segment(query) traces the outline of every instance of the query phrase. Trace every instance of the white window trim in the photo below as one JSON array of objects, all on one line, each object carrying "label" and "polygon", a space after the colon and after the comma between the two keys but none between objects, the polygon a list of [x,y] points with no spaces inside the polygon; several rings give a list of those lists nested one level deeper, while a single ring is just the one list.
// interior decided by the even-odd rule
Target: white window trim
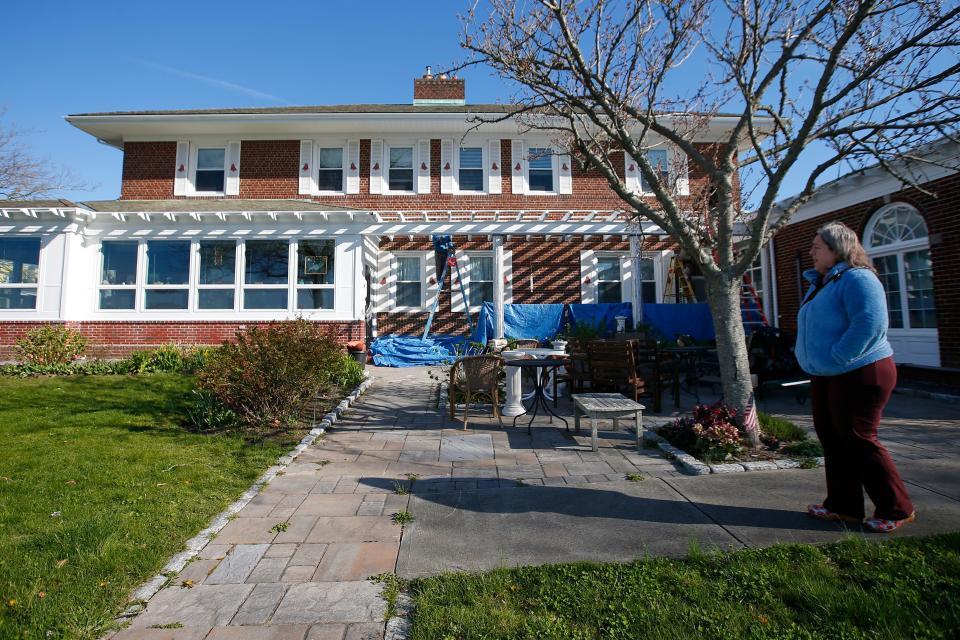
[{"label": "white window trim", "polygon": [[[315,188],[312,195],[323,196],[341,196],[346,195],[347,183],[348,151],[346,139],[315,139],[312,139],[312,164],[314,177],[313,184]],[[341,148],[341,190],[323,190],[319,188],[319,160],[321,148]]]},{"label": "white window trim", "polygon": [[[419,154],[419,140],[383,140],[383,160],[381,164],[381,172],[383,183],[383,189],[382,193],[385,195],[417,195],[418,179],[418,168],[420,163]],[[411,148],[412,152],[411,156],[412,160],[411,166],[412,178],[412,190],[390,190],[390,173],[391,169],[389,160],[391,148],[407,148]]]},{"label": "white window trim", "polygon": [[466,259],[461,266],[461,271],[463,275],[462,281],[467,295],[465,302],[471,312],[478,312],[482,309],[482,305],[469,305],[471,290],[470,292],[471,281],[471,268],[470,263],[474,257],[483,257],[490,258],[493,263],[494,271],[493,278],[490,282],[495,286],[497,271],[495,261],[495,255],[493,251],[480,250],[476,251],[466,251],[463,255]]},{"label": "white window trim", "polygon": [[[645,156],[652,151],[662,151],[666,153],[666,157],[668,180],[668,185],[666,185],[668,192],[672,193],[669,183],[669,175],[671,168],[672,155],[670,147],[663,145],[658,145],[644,150],[643,152]],[[637,171],[637,190],[640,195],[653,196],[655,191],[651,190],[644,190],[644,177],[638,166]]]},{"label": "white window trim", "polygon": [[[525,195],[548,196],[556,196],[560,195],[559,186],[559,158],[561,154],[551,143],[547,142],[526,140],[524,149],[525,151],[525,157],[523,163],[525,183]],[[530,156],[532,148],[540,148],[550,150],[552,181],[553,189],[550,191],[541,191],[531,189],[530,184]]]},{"label": "white window trim", "polygon": [[[226,193],[226,186],[228,174],[229,158],[229,143],[226,141],[218,141],[209,143],[191,141],[190,146],[189,177],[189,195],[202,197],[215,196],[224,196]],[[224,164],[223,168],[224,178],[224,186],[222,191],[198,191],[196,188],[196,178],[198,159],[198,153],[201,148],[206,149],[218,149],[222,148],[224,152]]]},{"label": "white window trim", "polygon": [[[604,258],[615,258],[619,260],[619,279],[621,296],[620,302],[630,302],[632,296],[630,296],[629,286],[634,272],[638,273],[640,271],[632,268],[631,257],[628,251],[606,251],[602,250],[594,252],[595,280],[595,299],[596,303],[600,303],[599,298],[600,294],[599,289],[600,280],[599,261]],[[606,279],[604,282],[613,282]]]},{"label": "white window trim", "polygon": [[[141,240],[138,249],[138,290],[137,295],[139,308],[145,313],[164,315],[194,311],[193,298],[193,283],[195,279],[193,254],[195,249],[193,241],[183,238],[151,238]],[[186,284],[163,285],[147,284],[147,242],[187,242],[189,247],[188,252],[188,276]],[[187,308],[177,309],[147,309],[146,302],[147,291],[154,290],[183,290],[187,289]],[[142,265],[142,274],[139,272]]]},{"label": "white window trim", "polygon": [[[258,313],[283,311],[291,312],[294,308],[292,297],[294,295],[295,277],[290,267],[295,266],[294,241],[287,239],[287,279],[286,283],[278,284],[247,284],[245,268],[247,241],[277,241],[277,238],[247,238],[240,243],[243,247],[243,261],[241,275],[241,290],[240,313]],[[246,308],[245,304],[246,290],[287,290],[287,303],[285,307],[263,308]]]},{"label": "white window trim", "polygon": [[6,238],[25,239],[38,238],[40,242],[38,257],[37,272],[37,283],[6,283],[0,284],[0,288],[35,289],[35,307],[32,309],[0,309],[0,313],[15,313],[20,314],[39,313],[43,308],[43,301],[41,298],[43,289],[42,282],[43,269],[45,265],[45,246],[46,244],[44,236],[32,234],[20,235],[15,234],[3,236]]},{"label": "white window trim", "polygon": [[637,281],[637,298],[638,304],[644,304],[642,297],[642,284],[645,282],[654,282],[654,302],[651,304],[656,304],[662,301],[662,290],[663,282],[661,264],[662,266],[662,252],[641,251],[637,261],[648,259],[653,261],[653,280],[641,280],[642,270],[640,263],[636,264],[635,270]]},{"label": "white window trim", "polygon": [[[389,274],[388,279],[390,299],[389,304],[389,311],[396,312],[421,312],[426,310],[428,281],[427,276],[427,253],[420,251],[396,251],[389,254]],[[420,306],[401,306],[397,304],[398,270],[398,258],[415,258],[420,259]]]},{"label": "white window trim", "polygon": [[[458,141],[454,140],[453,177],[453,193],[456,195],[484,195],[489,193],[489,140],[484,141],[472,140],[468,139],[458,144]],[[482,190],[465,190],[460,188],[460,152],[461,148],[475,148],[478,146],[481,150]]]},{"label": "white window trim", "polygon": [[[192,309],[200,313],[225,314],[232,314],[240,311],[240,287],[242,258],[241,251],[242,242],[232,238],[204,238],[194,241],[192,262],[195,263],[191,284],[193,305]],[[234,266],[234,284],[199,284],[199,278],[201,257],[200,252],[200,244],[205,241],[212,242],[234,242],[235,259]],[[230,290],[234,291],[233,302],[233,307],[224,309],[201,309],[199,303],[200,290]]]},{"label": "white window trim", "polygon": [[[128,239],[105,239],[100,242],[97,248],[97,267],[94,274],[94,289],[95,293],[93,301],[94,309],[97,313],[108,314],[112,315],[138,313],[143,312],[142,295],[142,281],[145,276],[145,239],[134,240]],[[104,266],[104,256],[103,247],[104,243],[122,243],[137,242],[135,283],[131,285],[104,285],[101,278]],[[134,307],[130,309],[107,309],[101,308],[100,303],[101,297],[99,293],[104,290],[134,290]]]},{"label": "white window trim", "polygon": [[[294,288],[292,306],[295,311],[321,315],[332,315],[336,310],[336,266],[337,262],[336,258],[337,244],[335,238],[327,236],[316,236],[318,237],[300,238],[291,242],[295,247],[295,260],[290,276],[294,284]],[[300,245],[301,242],[311,242],[314,241],[333,241],[333,256],[332,265],[334,269],[334,282],[331,284],[300,284],[296,282],[299,273]],[[330,290],[334,292],[334,304],[332,308],[317,308],[303,309],[299,308],[297,295],[300,289],[307,290]]]}]

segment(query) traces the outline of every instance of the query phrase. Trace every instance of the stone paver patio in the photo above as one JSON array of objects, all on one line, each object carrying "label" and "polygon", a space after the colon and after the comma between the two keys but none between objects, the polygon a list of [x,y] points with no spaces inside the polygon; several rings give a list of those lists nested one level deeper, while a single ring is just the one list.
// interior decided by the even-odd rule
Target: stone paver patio
[{"label": "stone paver patio", "polygon": [[[146,608],[115,640],[159,639],[382,639],[385,607],[380,586],[366,578],[388,571],[408,578],[443,571],[582,560],[629,560],[645,554],[682,555],[695,543],[702,548],[735,548],[787,541],[825,542],[858,533],[805,517],[803,506],[822,497],[822,470],[798,470],[687,477],[655,449],[636,450],[634,433],[601,431],[599,452],[590,451],[589,429],[577,436],[538,418],[529,437],[525,424],[503,429],[480,411],[466,432],[437,408],[437,391],[422,369],[373,369],[377,381],[326,437],[305,451],[238,514],[171,583],[150,600]],[[894,454],[917,504],[919,520],[895,536],[960,529],[960,421],[957,406],[895,395],[880,435]],[[809,408],[787,397],[768,401],[762,408],[810,429]],[[390,515],[408,509],[416,518],[402,529]],[[666,415],[645,417],[646,424],[670,418]],[[640,483],[625,480],[627,473],[645,477]],[[409,495],[396,494],[397,485],[411,489]],[[571,416],[569,402],[560,411]]]}]

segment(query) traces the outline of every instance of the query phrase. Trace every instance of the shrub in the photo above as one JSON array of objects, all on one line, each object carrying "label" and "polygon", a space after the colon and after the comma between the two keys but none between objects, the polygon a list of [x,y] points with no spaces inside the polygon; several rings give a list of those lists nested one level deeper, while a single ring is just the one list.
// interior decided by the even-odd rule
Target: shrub
[{"label": "shrub", "polygon": [[807,433],[801,428],[790,421],[760,412],[758,418],[762,433],[771,436],[779,441],[802,441],[808,438]]},{"label": "shrub", "polygon": [[225,344],[214,353],[198,372],[198,387],[215,395],[222,404],[234,412],[241,423],[254,430],[276,429],[288,427],[300,418],[308,404],[317,394],[328,391],[335,383],[336,372],[343,369],[344,352],[329,329],[302,319],[274,324],[267,327],[253,327],[237,334],[235,342]]},{"label": "shrub", "polygon": [[787,445],[782,448],[783,453],[794,456],[803,458],[812,457],[814,458],[823,456],[823,449],[821,444],[817,441],[808,439],[799,442],[795,442]]},{"label": "shrub", "polygon": [[340,360],[332,365],[330,375],[330,381],[337,386],[347,389],[352,389],[360,384],[365,379],[364,368],[356,359],[348,355],[343,355]]},{"label": "shrub", "polygon": [[201,368],[215,348],[195,346],[187,347],[172,345],[164,345],[155,349],[133,352],[128,359],[131,372],[136,373],[155,373],[172,372],[193,373]]},{"label": "shrub", "polygon": [[741,449],[740,433],[736,420],[737,413],[735,409],[718,402],[711,406],[695,405],[691,416],[679,418],[672,424],[660,428],[659,433],[676,446],[705,461],[723,460]]},{"label": "shrub", "polygon": [[191,393],[187,410],[188,426],[193,430],[202,433],[221,431],[235,427],[238,422],[236,414],[231,410],[223,405],[212,392],[195,388]]},{"label": "shrub", "polygon": [[16,341],[15,347],[17,358],[21,363],[42,366],[52,366],[69,364],[83,355],[87,346],[87,339],[77,331],[64,326],[46,325],[30,330],[23,338]]}]

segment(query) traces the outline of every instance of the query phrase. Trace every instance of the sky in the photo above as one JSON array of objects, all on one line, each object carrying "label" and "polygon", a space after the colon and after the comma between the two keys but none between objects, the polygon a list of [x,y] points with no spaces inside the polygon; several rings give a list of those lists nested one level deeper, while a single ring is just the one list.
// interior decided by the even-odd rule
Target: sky
[{"label": "sky", "polygon": [[[90,1],[83,3],[15,0],[4,8],[4,20],[17,28],[6,30],[0,69],[5,86],[0,95],[3,123],[25,131],[22,140],[36,155],[66,169],[90,188],[61,194],[75,201],[117,198],[120,186],[122,151],[104,145],[65,122],[64,116],[73,113],[159,109],[239,107],[357,103],[410,103],[414,77],[422,75],[427,64],[439,70],[464,57],[457,43],[461,27],[457,14],[466,11],[469,0],[434,0],[339,2],[292,2],[288,0],[216,2],[171,0],[163,3]],[[468,103],[507,102],[513,93],[510,87],[486,70],[475,68],[464,71]],[[787,184],[781,194],[792,194],[792,184]]]}]

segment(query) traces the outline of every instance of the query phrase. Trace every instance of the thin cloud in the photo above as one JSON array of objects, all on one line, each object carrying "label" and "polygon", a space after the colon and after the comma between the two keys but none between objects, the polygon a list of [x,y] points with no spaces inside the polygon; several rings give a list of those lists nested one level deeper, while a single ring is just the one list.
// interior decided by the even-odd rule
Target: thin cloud
[{"label": "thin cloud", "polygon": [[280,103],[286,103],[288,101],[280,97],[223,80],[209,77],[185,71],[156,63],[134,58],[133,60],[138,63],[157,70],[184,78],[197,81],[238,93],[244,94],[257,99]]}]

